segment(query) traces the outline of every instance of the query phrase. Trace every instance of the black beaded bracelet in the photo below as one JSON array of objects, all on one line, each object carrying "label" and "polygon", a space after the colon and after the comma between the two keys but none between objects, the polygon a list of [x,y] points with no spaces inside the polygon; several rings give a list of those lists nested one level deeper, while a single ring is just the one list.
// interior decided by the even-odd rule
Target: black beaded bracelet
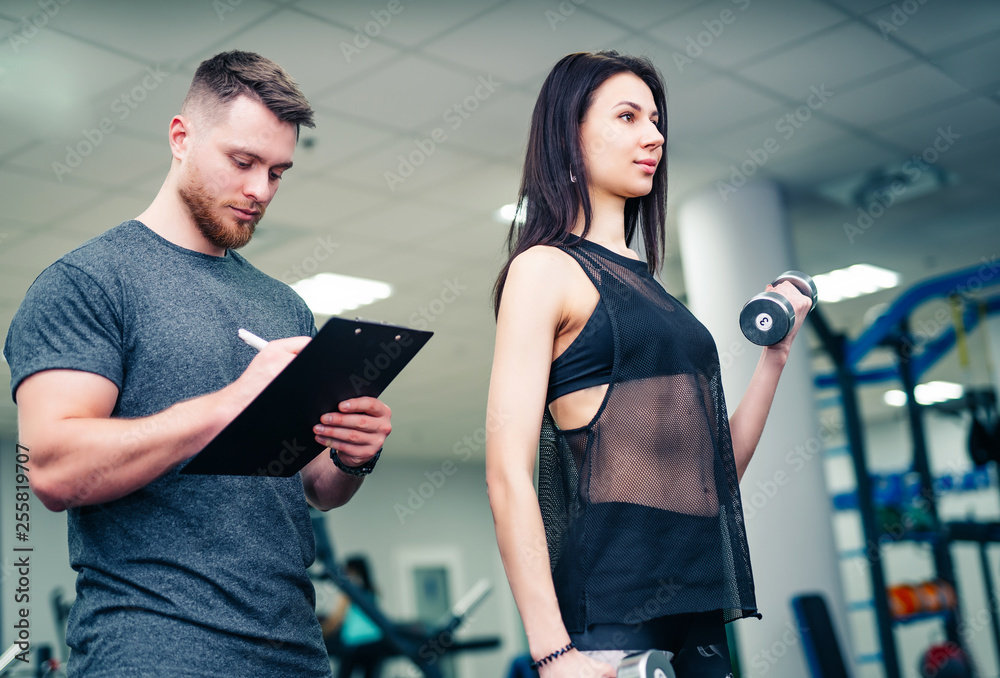
[{"label": "black beaded bracelet", "polygon": [[374,469],[375,465],[379,458],[382,451],[382,448],[370,459],[364,464],[358,467],[353,467],[345,465],[339,458],[336,450],[330,448],[330,456],[336,467],[349,475],[357,477],[361,477],[369,475]]},{"label": "black beaded bracelet", "polygon": [[531,668],[536,670],[541,666],[542,666],[575,648],[575,642],[570,642],[569,644],[562,648],[553,652],[545,657],[531,663]]}]

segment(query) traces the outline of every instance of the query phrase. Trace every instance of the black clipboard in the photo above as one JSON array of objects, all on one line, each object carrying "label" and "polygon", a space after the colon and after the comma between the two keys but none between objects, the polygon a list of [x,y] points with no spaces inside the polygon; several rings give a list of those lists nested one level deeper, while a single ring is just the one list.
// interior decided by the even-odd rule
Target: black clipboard
[{"label": "black clipboard", "polygon": [[185,474],[290,477],[294,475],[326,448],[315,441],[312,429],[322,414],[337,411],[337,405],[344,400],[364,396],[378,397],[430,338],[433,332],[359,320],[349,320],[335,317],[329,319],[318,333],[288,365],[239,415],[179,471]]}]

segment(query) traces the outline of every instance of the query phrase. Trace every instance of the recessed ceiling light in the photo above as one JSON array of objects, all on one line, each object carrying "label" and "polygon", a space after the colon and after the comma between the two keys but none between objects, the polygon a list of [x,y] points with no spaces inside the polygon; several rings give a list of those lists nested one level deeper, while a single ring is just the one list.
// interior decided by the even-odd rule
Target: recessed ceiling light
[{"label": "recessed ceiling light", "polygon": [[814,281],[817,287],[819,300],[830,303],[860,296],[895,287],[899,284],[900,276],[896,272],[867,264],[856,264],[849,267],[813,276]]},{"label": "recessed ceiling light", "polygon": [[526,205],[522,205],[519,211],[517,203],[510,203],[504,205],[493,213],[495,220],[501,223],[510,224],[518,216],[518,225],[524,224]]},{"label": "recessed ceiling light", "polygon": [[[933,381],[925,384],[920,384],[915,387],[915,393],[917,402],[922,405],[926,405],[943,402],[960,398],[964,395],[963,387],[959,384],[941,381]],[[894,389],[886,392],[883,397],[886,404],[896,407],[905,406],[907,399],[906,395],[902,390]]]},{"label": "recessed ceiling light", "polygon": [[321,273],[290,285],[303,299],[314,313],[324,315],[335,315],[361,307],[389,297],[393,288],[387,283],[379,281],[329,273]]}]

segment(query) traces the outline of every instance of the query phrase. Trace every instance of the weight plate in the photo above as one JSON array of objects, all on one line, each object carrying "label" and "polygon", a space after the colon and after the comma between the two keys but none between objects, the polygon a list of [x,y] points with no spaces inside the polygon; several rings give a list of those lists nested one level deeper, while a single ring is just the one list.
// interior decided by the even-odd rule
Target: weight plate
[{"label": "weight plate", "polygon": [[783,295],[773,292],[764,292],[752,298],[743,308],[740,315],[740,326],[745,336],[753,343],[763,346],[772,345],[781,341],[795,324],[795,314],[790,302]]}]

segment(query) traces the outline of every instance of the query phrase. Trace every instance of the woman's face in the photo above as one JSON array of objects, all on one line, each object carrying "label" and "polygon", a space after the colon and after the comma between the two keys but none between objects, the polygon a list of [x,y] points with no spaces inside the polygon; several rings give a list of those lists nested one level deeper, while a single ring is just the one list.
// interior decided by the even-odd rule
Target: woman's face
[{"label": "woman's face", "polygon": [[660,112],[656,110],[654,99],[650,89],[640,78],[631,73],[619,73],[605,81],[596,91],[593,101],[581,124],[581,143],[589,177],[591,192],[596,200],[612,197],[632,198],[647,195],[652,188],[654,172],[662,157],[664,137],[657,128]]}]

